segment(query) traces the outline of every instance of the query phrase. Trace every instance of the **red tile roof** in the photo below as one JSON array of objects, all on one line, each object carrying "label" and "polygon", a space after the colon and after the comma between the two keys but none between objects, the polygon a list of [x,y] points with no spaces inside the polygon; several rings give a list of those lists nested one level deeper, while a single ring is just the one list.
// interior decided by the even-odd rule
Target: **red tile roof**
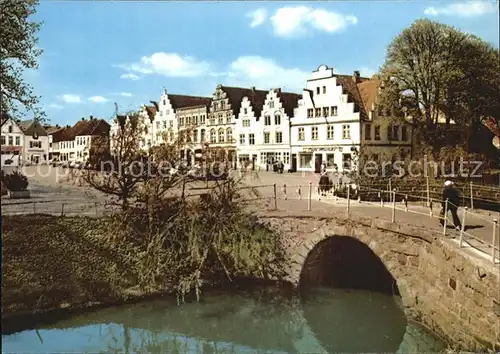
[{"label": "red tile roof", "polygon": [[53,137],[53,142],[65,141],[69,141],[74,140],[76,136],[93,135],[105,135],[109,134],[110,125],[105,120],[101,119],[89,119],[87,120],[80,120],[72,127],[66,126],[68,127],[61,128],[50,133]]},{"label": "red tile roof", "polygon": [[237,117],[240,110],[243,97],[247,97],[250,101],[255,112],[256,117],[260,117],[261,111],[267,95],[268,91],[261,90],[257,90],[254,88],[246,88],[225,86],[221,86],[221,88],[227,95],[234,115]]},{"label": "red tile roof", "polygon": [[293,117],[294,111],[294,110],[298,105],[298,100],[302,98],[302,95],[294,93],[284,92],[280,90],[279,90],[277,95],[281,102],[286,114],[287,114],[289,118]]},{"label": "red tile roof", "polygon": [[341,85],[344,93],[348,94],[348,102],[354,103],[354,111],[360,113],[360,118],[364,120],[368,120],[368,116],[358,85],[360,84],[371,79],[366,78],[360,78],[358,83],[354,80],[352,76],[348,75],[335,75],[337,78],[337,83]]},{"label": "red tile roof", "polygon": [[201,106],[206,106],[206,107],[210,106],[212,98],[208,97],[192,96],[173,94],[166,94],[171,104],[173,109],[176,110],[181,108]]}]

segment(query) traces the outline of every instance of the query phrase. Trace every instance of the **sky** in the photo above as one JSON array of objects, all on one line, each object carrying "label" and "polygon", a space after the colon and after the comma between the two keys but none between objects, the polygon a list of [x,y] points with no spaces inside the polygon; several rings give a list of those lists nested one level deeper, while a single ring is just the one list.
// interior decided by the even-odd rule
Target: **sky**
[{"label": "sky", "polygon": [[357,69],[364,76],[371,76],[383,64],[387,46],[402,30],[418,19],[427,18],[451,25],[466,32],[474,34],[498,47],[499,40],[498,1],[372,1],[288,2],[240,1],[201,2],[197,1],[68,1],[41,0],[34,19],[45,21],[40,31],[38,46],[44,49],[44,54],[39,58],[39,70],[26,72],[27,80],[41,97],[41,103],[51,124],[71,125],[83,117],[93,116],[109,120],[115,112],[115,101],[122,112],[138,108],[152,100],[158,101],[164,88],[170,93],[209,96],[213,93],[217,84],[267,89],[281,87],[284,91],[301,92],[312,71],[324,63],[341,74],[350,74]]}]

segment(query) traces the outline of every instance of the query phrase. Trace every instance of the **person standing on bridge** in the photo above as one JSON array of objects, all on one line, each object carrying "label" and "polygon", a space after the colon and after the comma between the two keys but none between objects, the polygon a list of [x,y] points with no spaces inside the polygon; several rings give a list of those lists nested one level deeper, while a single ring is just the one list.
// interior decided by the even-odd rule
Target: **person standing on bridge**
[{"label": "person standing on bridge", "polygon": [[442,203],[442,210],[443,218],[442,223],[444,223],[444,219],[448,215],[444,215],[446,200],[448,200],[447,210],[451,212],[455,228],[461,229],[462,225],[458,216],[457,210],[460,204],[460,194],[458,190],[454,187],[454,183],[448,179],[444,184],[443,196]]}]

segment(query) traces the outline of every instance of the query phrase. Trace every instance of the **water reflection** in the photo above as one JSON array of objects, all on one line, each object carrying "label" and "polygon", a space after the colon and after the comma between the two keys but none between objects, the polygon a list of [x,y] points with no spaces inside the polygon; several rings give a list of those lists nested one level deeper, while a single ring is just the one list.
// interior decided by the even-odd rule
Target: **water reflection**
[{"label": "water reflection", "polygon": [[321,290],[302,304],[296,300],[286,300],[277,296],[259,296],[244,294],[206,294],[201,303],[191,303],[179,306],[168,299],[110,309],[73,317],[45,328],[2,336],[3,352],[101,352],[105,351],[120,352],[131,352],[144,351],[158,353],[236,353],[347,352],[395,352],[400,348],[401,352],[420,351],[438,351],[442,346],[432,336],[415,327],[407,326],[406,321],[391,297],[375,293]]}]

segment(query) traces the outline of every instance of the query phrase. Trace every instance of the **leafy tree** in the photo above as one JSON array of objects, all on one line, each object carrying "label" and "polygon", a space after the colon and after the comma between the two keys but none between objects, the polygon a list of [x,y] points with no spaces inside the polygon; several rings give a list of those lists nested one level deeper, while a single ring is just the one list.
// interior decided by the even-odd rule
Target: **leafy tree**
[{"label": "leafy tree", "polygon": [[37,106],[39,99],[34,93],[32,87],[23,79],[23,71],[26,69],[37,69],[38,65],[37,58],[42,54],[43,50],[36,47],[38,40],[36,35],[42,24],[41,22],[35,22],[28,19],[36,13],[36,8],[38,4],[38,0],[0,0],[0,25],[1,29],[0,42],[0,75],[1,101],[2,111],[8,112],[14,116],[18,116],[21,107],[34,113],[35,117],[42,118],[44,115],[43,111]]},{"label": "leafy tree", "polygon": [[[498,119],[500,72],[498,57],[498,50],[478,38],[460,31],[450,26],[427,20],[417,20],[394,39],[388,47],[386,59],[381,71],[386,83],[381,98],[381,105],[387,110],[400,112],[404,110],[413,120],[414,125],[422,134],[422,142],[438,148],[446,144],[446,139],[460,141],[462,133],[467,134],[469,128],[486,117],[494,115]],[[451,139],[448,129],[452,118],[461,131]],[[439,123],[444,118],[444,130]]]}]

